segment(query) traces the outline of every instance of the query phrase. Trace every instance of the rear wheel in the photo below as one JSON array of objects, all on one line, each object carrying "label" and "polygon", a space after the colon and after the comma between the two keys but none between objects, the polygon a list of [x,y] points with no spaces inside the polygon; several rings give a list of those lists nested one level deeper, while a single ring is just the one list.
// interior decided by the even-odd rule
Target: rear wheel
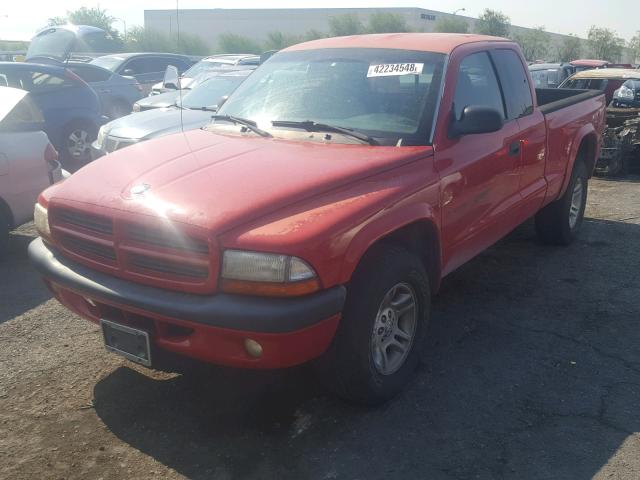
[{"label": "rear wheel", "polygon": [[536,215],[535,220],[536,230],[539,237],[544,243],[559,245],[568,245],[573,242],[583,222],[584,213],[586,206],[588,186],[588,176],[586,167],[582,159],[578,158],[575,164],[570,182],[564,195],[559,199],[548,205]]},{"label": "rear wheel", "polygon": [[341,322],[336,337],[329,350],[316,364],[322,380],[328,388],[343,398],[354,402],[371,405],[381,404],[397,395],[410,380],[419,362],[419,356],[426,334],[430,296],[428,277],[419,258],[406,250],[393,246],[380,246],[368,254],[353,276]]},{"label": "rear wheel", "polygon": [[90,161],[90,150],[91,144],[97,136],[97,128],[91,122],[79,120],[76,120],[69,123],[64,129],[62,134],[60,151],[65,168],[69,170],[74,171],[80,168]]}]

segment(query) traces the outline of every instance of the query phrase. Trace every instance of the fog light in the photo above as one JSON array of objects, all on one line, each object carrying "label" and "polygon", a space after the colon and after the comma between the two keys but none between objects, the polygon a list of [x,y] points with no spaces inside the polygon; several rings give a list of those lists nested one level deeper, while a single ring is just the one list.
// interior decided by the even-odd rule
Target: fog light
[{"label": "fog light", "polygon": [[263,347],[259,343],[254,340],[250,339],[245,339],[244,344],[246,350],[249,355],[255,358],[261,358],[263,351]]}]

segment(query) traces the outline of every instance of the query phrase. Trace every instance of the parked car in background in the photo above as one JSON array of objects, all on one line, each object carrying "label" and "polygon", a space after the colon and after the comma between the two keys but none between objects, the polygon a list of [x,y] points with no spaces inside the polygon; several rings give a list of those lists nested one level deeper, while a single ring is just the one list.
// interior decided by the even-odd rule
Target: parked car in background
[{"label": "parked car in background", "polygon": [[631,108],[640,108],[640,74],[638,78],[625,81],[619,89],[614,92],[612,106],[618,108],[630,107]]},{"label": "parked car in background", "polygon": [[584,59],[580,60],[574,60],[569,63],[574,67],[576,72],[579,72],[585,70],[607,68],[610,62],[602,60]]},{"label": "parked car in background", "polygon": [[535,63],[528,66],[533,81],[536,88],[557,88],[563,81],[574,73],[575,73],[575,67],[567,63]]},{"label": "parked car in background", "polygon": [[[205,73],[217,71],[230,68],[237,69],[244,69],[257,68],[261,61],[261,57],[251,54],[223,54],[206,57],[198,62],[182,74],[180,81],[181,88],[186,89],[191,88],[191,82],[197,77]],[[161,94],[171,90],[176,90],[175,86],[165,86],[163,81],[153,85],[150,95],[154,95]]]},{"label": "parked car in background", "polygon": [[39,193],[47,187],[62,178],[62,170],[57,158],[57,152],[50,142],[46,134],[42,131],[44,120],[41,113],[26,90],[0,86],[0,258],[5,252],[9,232],[16,227],[31,220],[33,215],[33,206]]},{"label": "parked car in background", "polygon": [[154,53],[122,53],[103,56],[93,59],[90,63],[104,68],[112,72],[123,76],[134,77],[142,87],[145,96],[151,91],[152,86],[163,79],[167,66],[172,65],[176,67],[181,74],[190,68],[194,63],[190,56],[176,54]]},{"label": "parked car in background", "polygon": [[632,64],[626,63],[609,63],[611,64],[607,65],[607,68],[614,68],[631,69],[635,68]]},{"label": "parked car in background", "polygon": [[67,62],[66,67],[77,75],[90,85],[96,91],[101,102],[103,114],[112,119],[118,118],[131,113],[133,105],[139,99],[144,98],[143,89],[137,80],[133,77],[127,77],[123,76],[101,67],[89,63],[73,62]]},{"label": "parked car in background", "polygon": [[614,92],[620,88],[626,80],[640,78],[640,72],[632,69],[619,69],[607,68],[605,69],[586,70],[580,71],[570,77],[561,84],[559,88],[580,89],[587,89],[604,91],[608,105],[613,100]]},{"label": "parked car in background", "polygon": [[93,26],[81,25],[60,25],[47,27],[38,32],[31,40],[26,56],[26,61],[31,62],[55,61],[64,62],[77,55],[92,57],[97,54],[101,55],[116,51],[121,46],[104,30]]},{"label": "parked car in background", "polygon": [[[179,97],[175,99],[173,104],[164,108],[154,109],[129,115],[108,123],[101,128],[97,139],[92,145],[92,154],[94,159],[127,146],[180,131],[201,128],[210,122],[220,100],[232,93],[239,84],[252,73],[251,69],[227,72],[210,78],[191,90],[185,93],[180,104]],[[150,100],[171,94],[164,94],[147,98]]]},{"label": "parked car in background", "polygon": [[101,104],[97,94],[87,83],[69,69],[56,65],[43,65],[30,63],[0,62],[0,84],[29,91],[32,100],[41,111],[44,117],[44,130],[55,147],[60,153],[63,164],[69,170],[77,169],[90,159],[90,144],[96,137],[99,128],[105,120],[101,113]]},{"label": "parked car in background", "polygon": [[137,101],[133,106],[133,111],[138,112],[156,108],[164,108],[174,106],[179,100],[180,96],[184,96],[192,90],[196,88],[201,84],[216,76],[221,76],[225,78],[232,78],[236,76],[233,72],[238,72],[238,76],[243,78],[249,75],[256,67],[251,66],[244,67],[240,70],[236,70],[232,68],[219,68],[212,70],[203,72],[199,74],[188,83],[188,88],[182,88],[181,91],[169,88],[167,92],[156,95],[150,95]]},{"label": "parked car in background", "polygon": [[[443,279],[533,216],[541,242],[568,246],[582,229],[589,182],[600,145],[605,116],[604,94],[591,90],[534,89],[518,44],[504,39],[476,35],[396,33],[322,39],[286,48],[256,70],[230,96],[207,127],[132,146],[92,163],[64,182],[41,193],[37,209],[41,237],[30,244],[28,254],[58,300],[76,314],[102,326],[105,348],[150,368],[172,354],[226,366],[260,369],[284,368],[313,361],[319,376],[332,391],[351,401],[376,406],[395,396],[411,381],[428,342],[430,305]],[[562,254],[553,250],[549,262]]]}]

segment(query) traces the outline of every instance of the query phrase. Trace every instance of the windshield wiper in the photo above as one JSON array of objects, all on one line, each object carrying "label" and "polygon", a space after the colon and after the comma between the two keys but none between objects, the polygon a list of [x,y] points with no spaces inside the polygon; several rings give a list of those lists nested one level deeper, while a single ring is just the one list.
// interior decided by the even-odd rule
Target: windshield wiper
[{"label": "windshield wiper", "polygon": [[213,115],[211,118],[214,120],[221,120],[230,122],[239,125],[241,125],[246,128],[263,137],[273,137],[270,133],[257,127],[256,122],[243,118],[230,115]]},{"label": "windshield wiper", "polygon": [[276,120],[271,122],[274,127],[296,128],[300,128],[310,132],[329,132],[338,133],[358,139],[371,145],[379,145],[378,141],[372,137],[361,132],[348,128],[340,127],[308,120],[304,121],[296,121]]}]

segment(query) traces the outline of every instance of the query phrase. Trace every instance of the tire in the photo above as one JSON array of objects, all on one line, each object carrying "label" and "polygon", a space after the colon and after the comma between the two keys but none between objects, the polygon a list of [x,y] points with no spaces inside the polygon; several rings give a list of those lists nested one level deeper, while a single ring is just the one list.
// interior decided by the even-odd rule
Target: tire
[{"label": "tire", "polygon": [[97,127],[91,122],[83,120],[75,120],[68,123],[63,129],[58,147],[63,165],[67,170],[74,171],[88,163],[91,159],[90,145],[97,138]]},{"label": "tire", "polygon": [[[314,364],[322,382],[327,388],[346,400],[365,405],[379,405],[391,399],[399,393],[411,379],[420,361],[420,354],[426,335],[430,303],[430,293],[428,276],[419,258],[402,248],[383,244],[367,254],[355,272],[349,287],[342,319],[330,349]],[[406,306],[413,300],[414,308],[399,314],[388,301],[393,300]],[[404,345],[405,355],[395,345],[400,343]],[[386,355],[380,354],[384,350]]]},{"label": "tire", "polygon": [[536,232],[543,243],[555,245],[569,245],[574,241],[583,222],[588,190],[588,175],[586,167],[582,159],[578,158],[575,164],[570,182],[565,193],[562,197],[543,208],[535,217]]}]

